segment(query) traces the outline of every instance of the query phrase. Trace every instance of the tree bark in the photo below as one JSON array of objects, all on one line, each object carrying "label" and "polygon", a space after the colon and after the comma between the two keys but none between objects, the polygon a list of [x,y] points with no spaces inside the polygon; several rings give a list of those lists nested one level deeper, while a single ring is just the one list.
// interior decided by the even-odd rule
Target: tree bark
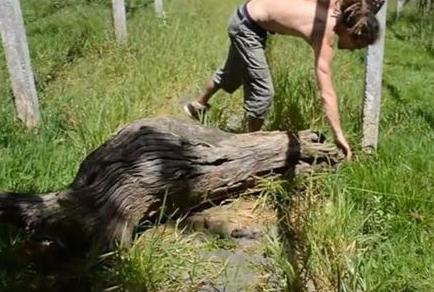
[{"label": "tree bark", "polygon": [[344,158],[334,145],[326,144],[312,131],[302,131],[296,135],[285,132],[260,132],[244,134],[231,134],[194,123],[170,118],[143,120],[127,125],[105,143],[87,156],[80,166],[77,175],[67,190],[41,195],[0,194],[0,223],[10,223],[23,228],[28,232],[42,237],[55,239],[72,246],[92,243],[109,248],[117,241],[127,243],[131,240],[133,229],[140,220],[151,220],[162,213],[166,214],[183,215],[210,201],[223,199],[253,186],[257,177],[271,175],[281,175],[288,172],[293,173],[297,164],[317,164],[322,161],[333,165]]}]

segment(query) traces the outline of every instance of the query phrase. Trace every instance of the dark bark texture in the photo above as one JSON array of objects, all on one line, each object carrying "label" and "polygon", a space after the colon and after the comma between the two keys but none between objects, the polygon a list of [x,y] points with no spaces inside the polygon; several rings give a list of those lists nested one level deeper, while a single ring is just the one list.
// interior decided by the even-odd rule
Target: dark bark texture
[{"label": "dark bark texture", "polygon": [[0,223],[8,223],[23,228],[29,233],[42,238],[54,239],[68,245],[79,245],[92,243],[109,248],[116,242],[128,243],[131,239],[134,228],[141,220],[150,220],[161,213],[183,215],[210,201],[220,200],[239,193],[249,187],[253,186],[257,177],[293,173],[297,164],[312,165],[322,162],[333,165],[342,159],[342,155],[334,145],[324,143],[314,132],[304,131],[294,134],[278,131],[241,134],[232,134],[206,127],[196,123],[170,118],[144,119],[128,125],[85,158],[80,166],[77,175],[67,190],[42,195],[0,194]]}]

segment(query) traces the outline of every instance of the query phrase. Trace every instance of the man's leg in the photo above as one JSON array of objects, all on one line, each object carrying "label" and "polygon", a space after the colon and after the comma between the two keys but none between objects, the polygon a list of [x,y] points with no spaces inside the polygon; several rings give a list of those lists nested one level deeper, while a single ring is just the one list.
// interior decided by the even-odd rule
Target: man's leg
[{"label": "man's leg", "polygon": [[242,82],[240,74],[241,62],[240,58],[231,41],[231,44],[229,48],[227,57],[223,66],[217,70],[211,78],[207,81],[204,89],[197,97],[196,101],[204,105],[206,105],[214,94],[221,88],[229,93],[233,93],[240,86]]},{"label": "man's leg", "polygon": [[209,107],[208,102],[217,91],[222,88],[224,90],[229,93],[233,93],[241,85],[242,81],[240,71],[242,67],[240,56],[239,56],[232,43],[231,44],[226,61],[222,67],[218,69],[210,79],[206,83],[204,88],[196,98],[195,101],[191,102],[184,106],[186,113],[193,118],[198,119],[202,116]]},{"label": "man's leg", "polygon": [[244,92],[245,98],[244,107],[246,111],[247,117],[248,132],[253,132],[261,130],[267,113],[271,106],[272,100],[274,96],[274,90],[270,73],[268,68],[260,71],[259,77],[246,80],[246,84],[244,87]]},{"label": "man's leg", "polygon": [[[271,75],[265,54],[265,39],[257,39],[255,35],[254,35],[249,38],[236,38],[234,43],[243,58],[243,60],[245,71],[243,75],[244,91],[244,108],[246,112],[248,131],[250,132],[259,131],[263,125],[265,117],[271,105],[274,94],[274,89]],[[246,32],[245,35],[247,35],[252,32]]]},{"label": "man's leg", "polygon": [[246,112],[245,116],[247,123],[247,131],[250,132],[255,132],[261,130],[262,127],[264,123],[264,120],[263,115],[255,116],[254,115],[256,114],[257,110],[256,111],[252,105],[253,104],[258,104],[256,103],[258,102],[254,103],[251,102],[253,93],[252,94],[251,84],[251,80],[247,79],[244,82],[243,88],[244,92],[245,103],[244,107]]},{"label": "man's leg", "polygon": [[248,132],[255,132],[261,130],[262,126],[264,122],[264,119],[254,118],[249,116],[247,120]]},{"label": "man's leg", "polygon": [[207,106],[209,101],[214,94],[221,88],[220,84],[217,84],[214,80],[214,78],[209,78],[206,83],[204,88],[201,93],[197,96],[196,101],[202,105]]}]

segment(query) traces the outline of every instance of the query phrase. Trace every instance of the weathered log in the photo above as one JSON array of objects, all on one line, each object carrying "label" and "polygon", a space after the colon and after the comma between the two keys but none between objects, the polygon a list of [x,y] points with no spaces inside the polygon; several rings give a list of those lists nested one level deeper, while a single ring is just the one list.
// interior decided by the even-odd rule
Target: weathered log
[{"label": "weathered log", "polygon": [[187,121],[168,118],[142,120],[128,125],[89,155],[82,163],[74,180],[67,190],[43,195],[24,196],[17,194],[0,194],[0,223],[11,223],[43,238],[53,238],[69,245],[88,243],[92,242],[104,246],[109,246],[117,241],[129,242],[135,225],[142,219],[150,219],[160,214],[164,205],[164,212],[171,213],[184,214],[210,200],[224,199],[253,185],[257,177],[271,174],[278,175],[294,169],[295,165],[301,162],[312,164],[316,161],[326,161],[333,164],[342,159],[342,155],[334,145],[322,143],[316,134],[310,131],[303,131],[295,135],[285,132],[262,132],[243,134],[231,134]]}]

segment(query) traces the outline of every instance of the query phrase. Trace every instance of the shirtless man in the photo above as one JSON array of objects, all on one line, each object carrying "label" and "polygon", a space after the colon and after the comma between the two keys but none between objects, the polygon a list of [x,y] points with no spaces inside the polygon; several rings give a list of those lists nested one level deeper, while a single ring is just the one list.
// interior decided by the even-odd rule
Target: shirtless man
[{"label": "shirtless man", "polygon": [[271,76],[264,52],[268,33],[274,33],[301,37],[312,47],[314,54],[316,79],[319,87],[323,110],[334,135],[336,145],[346,154],[347,158],[351,158],[351,149],[345,137],[341,127],[337,96],[333,87],[331,67],[334,39],[338,36],[338,48],[351,50],[363,48],[375,42],[379,34],[379,24],[374,14],[382,7],[383,0],[325,0],[251,0],[237,9],[231,17],[228,32],[231,43],[225,64],[216,71],[196,100],[185,105],[184,109],[188,115],[197,119],[209,108],[208,101],[220,88],[231,94],[243,84],[245,98],[244,103],[249,131],[256,131],[261,129],[265,116],[271,105],[274,92]]}]

